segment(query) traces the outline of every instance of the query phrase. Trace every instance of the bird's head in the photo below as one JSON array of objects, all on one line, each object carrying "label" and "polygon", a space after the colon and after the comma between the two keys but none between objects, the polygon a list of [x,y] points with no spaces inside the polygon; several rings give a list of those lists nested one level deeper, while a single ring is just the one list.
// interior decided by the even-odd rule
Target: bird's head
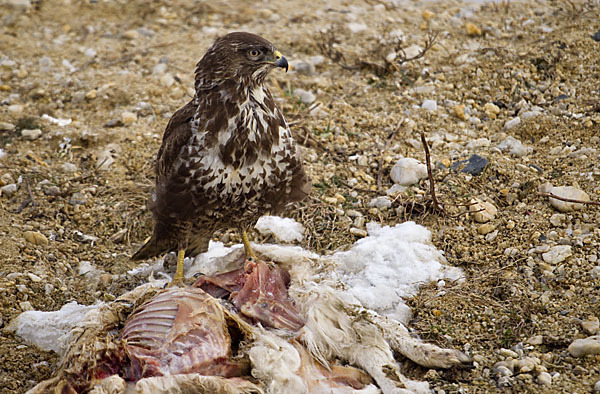
[{"label": "bird's head", "polygon": [[270,42],[255,34],[244,32],[234,32],[218,38],[199,62],[196,69],[196,89],[201,85],[208,87],[219,84],[227,80],[239,82],[247,85],[254,86],[262,84],[266,76],[271,69],[278,67],[288,69],[288,63],[286,59]]}]

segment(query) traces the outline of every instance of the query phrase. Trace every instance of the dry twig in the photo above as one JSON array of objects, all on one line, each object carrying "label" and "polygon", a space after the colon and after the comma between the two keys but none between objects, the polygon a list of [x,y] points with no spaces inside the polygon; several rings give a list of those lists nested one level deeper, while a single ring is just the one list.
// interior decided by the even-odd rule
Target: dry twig
[{"label": "dry twig", "polygon": [[600,206],[600,202],[596,201],[585,201],[557,196],[551,193],[539,192],[538,191],[538,195],[552,198],[563,201],[588,205],[593,205]]},{"label": "dry twig", "polygon": [[[317,41],[317,46],[321,52],[334,63],[347,70],[369,70],[379,76],[383,76],[394,73],[400,70],[400,66],[404,63],[416,60],[422,58],[434,46],[438,36],[438,32],[430,32],[425,40],[424,47],[419,53],[412,57],[407,57],[403,48],[404,42],[397,38],[392,45],[380,45],[379,42],[376,46],[367,49],[368,55],[362,58],[355,55],[355,59],[351,61],[347,60],[350,56],[339,48],[340,41],[337,38],[335,32],[339,29],[331,27],[326,31],[320,33],[320,37]],[[387,57],[391,53],[397,54],[394,58]]]},{"label": "dry twig", "polygon": [[432,200],[433,206],[434,211],[444,213],[445,211],[443,207],[439,203],[436,195],[434,181],[431,168],[431,164],[430,153],[427,141],[425,135],[422,130],[420,133],[423,146],[425,151],[428,176],[430,188],[430,192]]}]

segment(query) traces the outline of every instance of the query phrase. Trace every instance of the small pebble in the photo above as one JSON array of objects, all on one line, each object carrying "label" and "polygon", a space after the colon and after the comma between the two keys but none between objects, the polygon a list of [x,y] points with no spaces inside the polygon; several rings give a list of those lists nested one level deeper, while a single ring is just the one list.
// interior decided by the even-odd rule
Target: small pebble
[{"label": "small pebble", "polygon": [[165,73],[167,69],[167,64],[165,63],[158,63],[153,67],[152,74],[157,75],[161,75]]},{"label": "small pebble", "polygon": [[48,245],[48,239],[41,233],[37,231],[25,231],[23,235],[26,241],[35,245]]},{"label": "small pebble", "polygon": [[428,177],[427,169],[426,165],[413,158],[400,158],[392,168],[390,174],[391,179],[397,184],[403,186],[409,186],[418,183],[420,180]]},{"label": "small pebble", "polygon": [[38,283],[42,281],[42,278],[37,275],[36,275],[32,273],[29,273],[27,274],[31,281],[34,282]]},{"label": "small pebble", "polygon": [[[588,194],[582,190],[572,186],[558,186],[544,189],[548,193],[550,193],[559,197],[571,199],[581,201],[590,201],[590,198]],[[549,197],[550,203],[554,208],[561,212],[569,212],[575,210],[580,210],[584,208],[585,204],[564,201]]]},{"label": "small pebble", "polygon": [[19,104],[8,105],[8,111],[10,114],[11,115],[16,118],[20,117],[24,110],[24,106]]},{"label": "small pebble", "polygon": [[61,194],[61,191],[59,187],[55,185],[49,185],[51,186],[44,187],[43,190],[44,194],[48,195],[49,196],[57,196]]},{"label": "small pebble", "polygon": [[121,121],[124,125],[129,125],[133,123],[137,120],[137,116],[135,113],[127,111],[123,111],[125,112],[122,112],[120,117]]},{"label": "small pebble", "polygon": [[61,167],[62,171],[68,173],[73,173],[77,171],[78,169],[76,165],[72,163],[64,163]]},{"label": "small pebble", "polygon": [[497,213],[497,208],[492,204],[488,202],[483,201],[479,199],[471,199],[469,209],[472,214],[475,221],[479,223],[486,223],[493,219]]},{"label": "small pebble", "polygon": [[466,22],[465,28],[467,32],[468,35],[475,36],[480,36],[482,33],[481,29],[472,23],[468,22],[467,24]]},{"label": "small pebble", "polygon": [[139,32],[135,30],[129,30],[125,32],[124,32],[122,36],[124,38],[130,40],[134,40],[140,38],[140,36],[141,36]]},{"label": "small pebble", "polygon": [[437,102],[434,100],[426,99],[428,100],[424,100],[421,106],[421,108],[429,111],[436,111],[437,109]]},{"label": "small pebble", "polygon": [[368,26],[362,23],[352,22],[347,24],[348,29],[353,33],[358,33],[364,31],[368,29]]},{"label": "small pebble", "polygon": [[2,121],[0,121],[0,131],[11,131],[15,129],[15,125],[11,123]]},{"label": "small pebble", "polygon": [[35,140],[42,136],[42,130],[38,128],[39,129],[23,129],[21,132],[22,137],[29,140]]},{"label": "small pebble", "polygon": [[428,10],[423,10],[421,16],[422,14],[422,18],[426,21],[430,21],[435,15],[434,13]]},{"label": "small pebble", "polygon": [[70,204],[73,205],[85,205],[86,203],[87,198],[86,197],[83,193],[79,192],[74,192],[76,193],[73,193],[69,201]]},{"label": "small pebble", "polygon": [[87,92],[86,92],[84,97],[89,100],[95,99],[97,96],[97,91],[96,89],[92,89]]},{"label": "small pebble", "polygon": [[474,154],[467,160],[457,161],[451,165],[452,170],[457,171],[462,165],[466,163],[466,165],[460,170],[462,173],[466,173],[472,175],[480,175],[486,167],[488,163],[487,159],[476,154]]},{"label": "small pebble", "polygon": [[349,230],[352,235],[359,237],[365,237],[368,235],[366,230],[360,229],[353,227],[351,227],[350,230]]},{"label": "small pebble", "polygon": [[600,328],[600,322],[598,318],[599,317],[594,316],[589,319],[581,322],[581,325],[583,329],[587,334],[592,335],[597,334]]},{"label": "small pebble", "polygon": [[526,342],[527,343],[535,346],[543,344],[543,336],[541,335],[537,335],[528,339]]},{"label": "small pebble", "polygon": [[563,225],[566,221],[566,215],[564,214],[560,214],[556,213],[558,214],[553,214],[550,218],[550,223],[555,227],[559,227]]},{"label": "small pebble", "polygon": [[166,87],[170,87],[174,85],[175,81],[176,82],[174,77],[170,74],[163,74],[160,79],[160,83],[164,86]]},{"label": "small pebble", "polygon": [[380,196],[375,198],[374,198],[369,202],[368,206],[370,207],[374,207],[380,209],[386,209],[391,207],[392,203],[390,199],[388,197],[384,196]]},{"label": "small pebble", "polygon": [[572,255],[572,247],[569,245],[557,245],[550,248],[548,252],[542,254],[543,261],[549,264],[557,264],[565,260]]},{"label": "small pebble", "polygon": [[586,355],[595,354],[600,354],[600,335],[596,335],[583,339],[577,339],[570,344],[568,348],[569,353],[574,357],[581,357]]},{"label": "small pebble", "polygon": [[315,66],[311,63],[302,61],[297,61],[299,62],[292,62],[290,65],[290,69],[299,74],[311,76],[316,74]]},{"label": "small pebble", "polygon": [[552,384],[552,376],[547,372],[541,372],[537,377],[536,379],[537,383],[541,385],[548,386]]},{"label": "small pebble", "polygon": [[18,190],[18,185],[13,183],[14,184],[10,184],[0,187],[0,191],[2,195],[11,196]]},{"label": "small pebble", "polygon": [[496,105],[493,103],[489,102],[484,105],[484,111],[487,117],[491,119],[495,119],[499,113],[500,112],[500,108]]},{"label": "small pebble", "polygon": [[520,113],[519,117],[523,120],[527,120],[538,116],[542,114],[541,113],[540,111],[526,111],[522,113]]},{"label": "small pebble", "polygon": [[499,350],[499,354],[505,357],[510,357],[515,359],[518,358],[518,354],[512,350],[504,348],[502,348]]},{"label": "small pebble", "polygon": [[503,152],[508,152],[511,156],[521,157],[527,154],[528,150],[526,146],[522,144],[522,142],[511,136],[509,136],[501,142],[497,147],[499,149]]},{"label": "small pebble", "polygon": [[508,121],[504,124],[504,128],[505,130],[509,130],[519,125],[521,121],[520,117],[516,117]]},{"label": "small pebble", "polygon": [[467,120],[469,119],[469,115],[465,113],[465,106],[464,104],[461,104],[457,105],[452,108],[454,113],[459,119],[463,120]]},{"label": "small pebble", "polygon": [[485,235],[495,230],[495,226],[493,224],[489,223],[485,223],[485,224],[480,225],[477,229],[478,234]]},{"label": "small pebble", "polygon": [[303,103],[308,105],[313,103],[316,99],[316,97],[312,92],[304,90],[305,89],[295,89],[294,91],[294,95],[298,97],[301,101]]},{"label": "small pebble", "polygon": [[22,301],[24,302],[20,302],[19,305],[22,311],[33,311],[34,309],[32,305],[29,301]]}]

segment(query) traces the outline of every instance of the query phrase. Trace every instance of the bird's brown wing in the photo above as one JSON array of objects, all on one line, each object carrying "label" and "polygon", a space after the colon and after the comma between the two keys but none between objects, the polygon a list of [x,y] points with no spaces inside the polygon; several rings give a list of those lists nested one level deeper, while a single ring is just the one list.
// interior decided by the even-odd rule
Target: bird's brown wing
[{"label": "bird's brown wing", "polygon": [[157,156],[156,171],[156,177],[168,175],[175,161],[179,155],[183,146],[188,142],[192,135],[191,122],[195,112],[196,108],[193,101],[191,101],[174,113],[167,126],[163,136],[163,140]]},{"label": "bird's brown wing", "polygon": [[[175,113],[170,120],[164,132],[162,144],[158,152],[156,167],[156,189],[150,207],[154,215],[155,225],[152,237],[132,256],[132,260],[140,260],[150,258],[176,249],[178,245],[176,237],[178,233],[177,222],[171,215],[175,212],[186,210],[181,205],[181,201],[186,201],[178,191],[179,177],[173,175],[173,167],[183,148],[192,136],[191,121],[195,112],[195,107],[191,101]],[[200,252],[205,251],[208,245],[208,239],[203,239],[193,240],[192,247]]]}]

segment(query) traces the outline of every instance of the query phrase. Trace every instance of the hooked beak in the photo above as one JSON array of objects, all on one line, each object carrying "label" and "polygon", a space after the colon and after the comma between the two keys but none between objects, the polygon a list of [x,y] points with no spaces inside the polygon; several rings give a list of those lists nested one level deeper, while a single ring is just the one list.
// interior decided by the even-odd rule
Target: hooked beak
[{"label": "hooked beak", "polygon": [[274,63],[274,65],[278,67],[285,68],[286,72],[288,71],[288,67],[289,67],[288,63],[286,59],[279,51],[275,51],[274,54],[276,60]]}]

